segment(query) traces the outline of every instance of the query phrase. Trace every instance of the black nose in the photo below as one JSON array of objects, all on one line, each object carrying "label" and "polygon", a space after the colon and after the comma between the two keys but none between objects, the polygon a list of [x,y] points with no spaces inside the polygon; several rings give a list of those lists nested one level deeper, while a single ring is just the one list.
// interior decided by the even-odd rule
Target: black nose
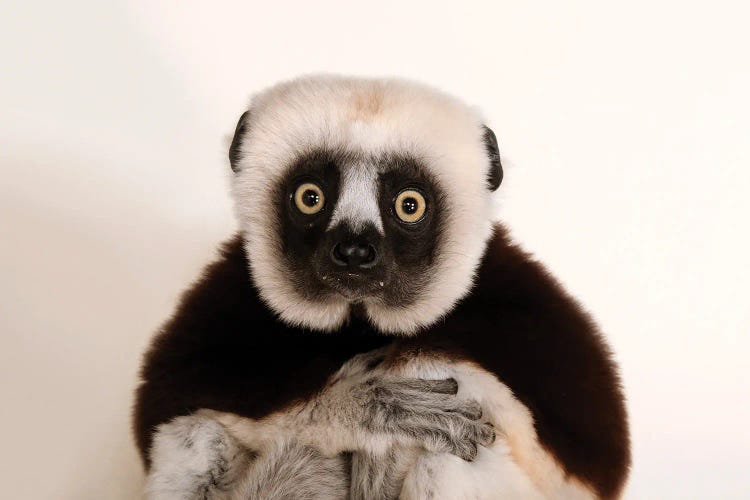
[{"label": "black nose", "polygon": [[339,266],[356,267],[363,269],[372,268],[377,262],[378,256],[377,251],[373,245],[363,242],[343,242],[335,245],[331,252],[331,258],[334,263]]}]

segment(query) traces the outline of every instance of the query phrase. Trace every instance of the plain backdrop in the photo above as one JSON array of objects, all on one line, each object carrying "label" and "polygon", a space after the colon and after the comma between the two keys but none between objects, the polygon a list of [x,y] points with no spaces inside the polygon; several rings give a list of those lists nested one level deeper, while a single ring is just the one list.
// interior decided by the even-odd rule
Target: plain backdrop
[{"label": "plain backdrop", "polygon": [[428,82],[479,106],[500,140],[507,177],[500,190],[498,215],[526,247],[542,259],[600,322],[621,364],[632,424],[634,463],[626,498],[750,498],[750,417],[747,360],[750,353],[748,195],[750,184],[750,40],[745,2],[415,2],[263,2],[65,1],[0,3],[0,497],[19,499],[137,499],[144,478],[130,434],[130,410],[142,352],[185,288],[235,228],[228,192],[227,138],[253,93],[282,79],[310,72],[403,76]]}]

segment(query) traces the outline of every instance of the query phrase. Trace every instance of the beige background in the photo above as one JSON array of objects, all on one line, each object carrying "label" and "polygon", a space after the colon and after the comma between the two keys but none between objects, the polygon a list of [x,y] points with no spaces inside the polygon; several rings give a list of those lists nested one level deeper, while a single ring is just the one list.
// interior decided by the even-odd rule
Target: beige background
[{"label": "beige background", "polygon": [[177,296],[235,227],[227,194],[226,138],[251,93],[280,79],[311,71],[407,76],[429,82],[480,106],[498,135],[507,170],[498,210],[517,238],[544,260],[601,322],[621,363],[632,415],[635,460],[628,498],[749,498],[750,450],[747,365],[750,343],[748,300],[750,121],[747,11],[742,2],[468,2],[303,2],[68,2],[3,2],[0,11],[0,471],[3,498],[114,499],[136,498],[143,478],[129,432],[129,414],[140,357],[152,333],[171,311]]}]

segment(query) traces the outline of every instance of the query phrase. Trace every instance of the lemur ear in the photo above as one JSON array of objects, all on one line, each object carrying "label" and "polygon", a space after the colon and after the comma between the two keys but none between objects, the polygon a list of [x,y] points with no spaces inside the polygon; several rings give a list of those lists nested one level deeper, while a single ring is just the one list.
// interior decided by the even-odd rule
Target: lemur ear
[{"label": "lemur ear", "polygon": [[485,125],[483,125],[484,135],[484,142],[490,162],[490,169],[487,175],[488,181],[488,186],[491,191],[495,191],[501,184],[503,177],[503,172],[500,158],[498,145],[496,137],[493,131]]},{"label": "lemur ear", "polygon": [[243,137],[246,131],[248,118],[249,118],[249,111],[245,111],[241,116],[236,126],[235,132],[230,146],[228,155],[229,157],[231,167],[234,172],[239,172],[239,162],[241,154],[240,149]]}]

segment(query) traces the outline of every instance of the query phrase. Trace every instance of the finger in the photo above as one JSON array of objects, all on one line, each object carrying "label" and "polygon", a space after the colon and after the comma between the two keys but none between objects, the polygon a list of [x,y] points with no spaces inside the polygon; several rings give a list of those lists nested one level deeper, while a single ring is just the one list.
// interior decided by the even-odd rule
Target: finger
[{"label": "finger", "polygon": [[487,422],[480,425],[477,434],[478,442],[483,446],[489,446],[495,442],[496,438],[496,432],[493,425]]},{"label": "finger", "polygon": [[450,412],[458,413],[467,418],[471,420],[479,420],[482,416],[483,412],[480,404],[472,399],[467,401],[462,401],[457,404],[455,408],[447,410]]},{"label": "finger", "polygon": [[476,458],[478,454],[478,448],[476,444],[472,443],[464,443],[457,449],[455,454],[464,460],[468,462],[473,462]]},{"label": "finger", "polygon": [[407,379],[400,381],[399,385],[408,390],[412,390],[431,393],[454,395],[458,392],[458,384],[456,380],[452,378],[437,380],[419,379]]}]

